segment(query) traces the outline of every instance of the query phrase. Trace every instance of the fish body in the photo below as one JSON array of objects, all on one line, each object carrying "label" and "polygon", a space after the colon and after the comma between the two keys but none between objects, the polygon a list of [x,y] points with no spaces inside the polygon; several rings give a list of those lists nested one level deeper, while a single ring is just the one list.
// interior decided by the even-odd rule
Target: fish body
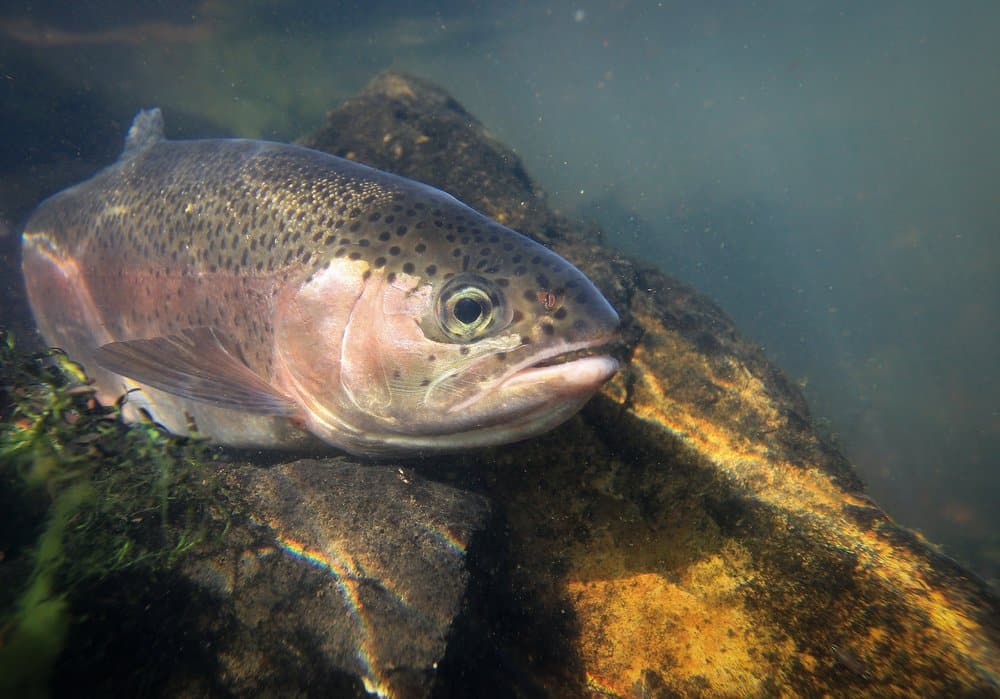
[{"label": "fish body", "polygon": [[192,428],[220,444],[285,447],[308,443],[308,435],[356,454],[451,450],[513,441],[546,431],[573,415],[618,366],[599,349],[616,337],[618,315],[589,279],[556,253],[482,215],[435,188],[327,154],[291,145],[240,139],[173,141],[164,139],[159,109],[138,114],[119,160],[90,179],[50,197],[31,215],[23,234],[23,271],[31,306],[43,337],[87,367],[102,402],[113,402],[131,388],[126,417],[134,419],[142,409],[174,433]]}]

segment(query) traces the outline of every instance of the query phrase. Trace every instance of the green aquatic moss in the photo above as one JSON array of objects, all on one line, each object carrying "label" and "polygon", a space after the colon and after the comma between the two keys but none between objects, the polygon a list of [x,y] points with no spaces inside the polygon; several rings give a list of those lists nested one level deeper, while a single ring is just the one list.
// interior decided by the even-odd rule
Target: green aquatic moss
[{"label": "green aquatic moss", "polygon": [[[5,502],[48,502],[37,540],[13,555],[31,556],[21,595],[0,617],[0,695],[45,696],[51,670],[66,641],[71,622],[72,592],[81,585],[131,567],[168,568],[205,538],[212,522],[224,522],[225,516],[214,504],[214,485],[203,463],[211,458],[206,446],[197,439],[173,437],[151,421],[124,424],[120,409],[127,396],[110,408],[97,403],[83,370],[57,349],[27,355],[19,351],[10,335],[0,330],[0,471],[17,476],[0,480],[0,487],[17,488],[17,493],[6,493]],[[5,513],[5,517],[31,517],[29,513]]]}]

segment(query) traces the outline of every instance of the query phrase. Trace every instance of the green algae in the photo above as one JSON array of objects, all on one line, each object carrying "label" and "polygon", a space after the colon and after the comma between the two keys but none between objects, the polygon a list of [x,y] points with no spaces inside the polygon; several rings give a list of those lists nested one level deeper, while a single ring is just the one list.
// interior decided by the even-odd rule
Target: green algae
[{"label": "green algae", "polygon": [[[123,570],[140,566],[153,569],[167,569],[206,538],[211,521],[225,521],[225,516],[214,504],[214,483],[203,463],[211,458],[206,446],[197,439],[171,436],[152,421],[124,424],[120,409],[128,395],[109,408],[98,403],[82,369],[56,349],[30,354],[19,351],[11,335],[0,330],[0,461],[1,487],[17,491],[4,494],[4,501],[23,505],[23,511],[4,513],[19,522],[18,530],[40,533],[35,541],[0,541],[5,567],[23,563],[19,597],[0,615],[0,696],[47,696],[48,679],[71,630],[74,590]],[[34,519],[31,527],[19,526]]]}]

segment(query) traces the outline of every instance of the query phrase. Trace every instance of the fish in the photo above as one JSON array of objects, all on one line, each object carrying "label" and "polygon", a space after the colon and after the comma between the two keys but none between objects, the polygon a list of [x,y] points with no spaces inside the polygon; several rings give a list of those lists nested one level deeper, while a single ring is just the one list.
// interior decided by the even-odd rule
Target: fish
[{"label": "fish", "polygon": [[86,368],[100,403],[112,404],[126,394],[123,418],[134,421],[145,415],[175,434],[196,434],[224,446],[276,448],[330,446],[357,455],[446,452],[508,443],[545,433],[571,417],[619,368],[608,349],[619,335],[619,314],[589,278],[557,253],[426,184],[301,146],[249,139],[172,140],[165,138],[161,110],[148,108],[135,117],[118,160],[89,179],[49,197],[31,214],[22,231],[22,270],[30,306],[42,337]]}]

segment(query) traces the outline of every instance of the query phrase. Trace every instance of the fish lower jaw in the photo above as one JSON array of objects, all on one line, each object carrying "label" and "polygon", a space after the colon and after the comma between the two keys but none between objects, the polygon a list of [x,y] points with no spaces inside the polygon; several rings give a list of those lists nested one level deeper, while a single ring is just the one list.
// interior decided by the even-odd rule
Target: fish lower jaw
[{"label": "fish lower jaw", "polygon": [[568,358],[557,363],[542,363],[523,368],[507,378],[501,385],[500,389],[510,389],[525,385],[543,383],[560,389],[577,388],[581,390],[596,389],[615,374],[618,368],[618,361],[607,355],[587,355],[576,359]]},{"label": "fish lower jaw", "polygon": [[594,392],[618,370],[618,362],[610,356],[596,353],[607,348],[607,341],[590,341],[552,347],[514,366],[504,375],[464,400],[448,409],[449,414],[468,410],[488,396],[500,393],[513,397],[519,394],[522,402],[527,398],[527,404],[553,405],[562,399]]}]

